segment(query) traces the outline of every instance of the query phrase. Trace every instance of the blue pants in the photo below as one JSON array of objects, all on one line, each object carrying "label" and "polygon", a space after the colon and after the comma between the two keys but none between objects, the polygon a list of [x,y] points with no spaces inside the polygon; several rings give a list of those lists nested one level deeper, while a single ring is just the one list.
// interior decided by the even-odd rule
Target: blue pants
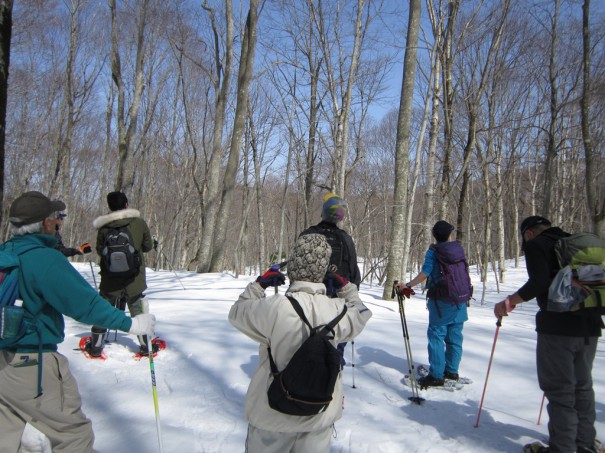
[{"label": "blue pants", "polygon": [[428,351],[430,366],[430,373],[434,378],[442,379],[445,371],[453,374],[457,374],[463,351],[462,347],[463,339],[462,331],[464,322],[468,319],[467,307],[465,303],[457,305],[432,299],[429,299],[427,306],[429,313],[429,326],[427,331],[428,343]]},{"label": "blue pants", "polygon": [[428,352],[430,367],[430,373],[433,377],[442,379],[445,371],[453,374],[457,374],[459,365],[462,357],[462,347],[463,337],[462,333],[463,327],[463,322],[444,325],[429,325],[427,332],[428,342]]}]

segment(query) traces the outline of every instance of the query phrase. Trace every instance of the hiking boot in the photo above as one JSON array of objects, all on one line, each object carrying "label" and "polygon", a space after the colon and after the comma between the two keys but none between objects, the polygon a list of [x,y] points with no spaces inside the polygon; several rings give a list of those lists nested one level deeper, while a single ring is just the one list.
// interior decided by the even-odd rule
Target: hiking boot
[{"label": "hiking boot", "polygon": [[458,381],[459,379],[459,374],[457,373],[451,373],[447,371],[445,371],[444,375],[444,379],[449,380]]},{"label": "hiking boot", "polygon": [[444,385],[444,379],[442,379],[436,378],[429,374],[429,375],[419,378],[417,381],[421,389],[428,389],[428,387],[439,387]]},{"label": "hiking boot", "polygon": [[533,442],[535,443],[528,444],[523,447],[523,452],[526,453],[548,453],[550,448],[544,445],[540,442]]},{"label": "hiking boot", "polygon": [[576,453],[598,453],[598,450],[596,446],[588,447],[586,447],[578,446],[576,451],[578,452]]},{"label": "hiking boot", "polygon": [[[146,357],[149,356],[149,353],[147,345],[141,345],[139,351],[139,355]],[[152,343],[152,351],[154,356],[155,356],[159,349],[159,345],[156,343]]]},{"label": "hiking boot", "polygon": [[86,351],[93,357],[99,357],[102,355],[105,341],[106,333],[101,333],[91,332],[91,339],[90,343],[86,345]]},{"label": "hiking boot", "polygon": [[85,351],[92,357],[99,357],[101,356],[103,352],[103,348],[93,347],[91,343],[87,343],[85,347]]}]

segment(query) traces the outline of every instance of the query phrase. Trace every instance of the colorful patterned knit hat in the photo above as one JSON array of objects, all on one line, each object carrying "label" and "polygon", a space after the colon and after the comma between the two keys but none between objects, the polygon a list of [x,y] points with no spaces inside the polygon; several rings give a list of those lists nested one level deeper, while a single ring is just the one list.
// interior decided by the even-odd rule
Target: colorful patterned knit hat
[{"label": "colorful patterned knit hat", "polygon": [[348,211],[348,207],[346,202],[341,197],[334,193],[330,193],[325,195],[323,199],[322,218],[324,221],[336,224],[344,219]]},{"label": "colorful patterned knit hat", "polygon": [[324,277],[327,271],[332,250],[324,235],[318,234],[310,234],[299,237],[289,257],[287,268],[290,281],[305,281],[319,283],[323,282]]}]

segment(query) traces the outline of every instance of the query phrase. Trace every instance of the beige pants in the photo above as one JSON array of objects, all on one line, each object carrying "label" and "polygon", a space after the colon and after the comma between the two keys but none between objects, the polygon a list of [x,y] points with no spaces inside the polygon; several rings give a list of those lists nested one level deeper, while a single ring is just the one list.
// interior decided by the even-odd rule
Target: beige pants
[{"label": "beige pants", "polygon": [[320,431],[292,433],[267,431],[255,427],[249,424],[248,429],[245,452],[250,453],[306,453],[310,452],[315,453],[328,453],[330,449],[332,426]]},{"label": "beige pants", "polygon": [[43,354],[43,371],[42,382],[43,394],[37,398],[38,366],[31,361],[37,361],[38,353],[16,353],[0,350],[0,453],[14,453],[18,451],[23,431],[27,422],[48,437],[51,443],[53,453],[93,453],[94,436],[91,422],[81,410],[81,400],[76,381],[69,369],[67,358],[60,354],[48,352]]}]

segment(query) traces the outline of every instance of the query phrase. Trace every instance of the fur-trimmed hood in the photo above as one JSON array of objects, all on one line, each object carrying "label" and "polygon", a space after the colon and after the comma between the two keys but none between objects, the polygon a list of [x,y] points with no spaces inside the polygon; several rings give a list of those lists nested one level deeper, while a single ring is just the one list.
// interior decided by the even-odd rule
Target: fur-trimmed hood
[{"label": "fur-trimmed hood", "polygon": [[114,221],[119,220],[130,218],[140,218],[140,213],[137,209],[125,209],[111,212],[111,213],[97,217],[93,222],[93,226],[97,229],[99,229],[108,224]]}]

